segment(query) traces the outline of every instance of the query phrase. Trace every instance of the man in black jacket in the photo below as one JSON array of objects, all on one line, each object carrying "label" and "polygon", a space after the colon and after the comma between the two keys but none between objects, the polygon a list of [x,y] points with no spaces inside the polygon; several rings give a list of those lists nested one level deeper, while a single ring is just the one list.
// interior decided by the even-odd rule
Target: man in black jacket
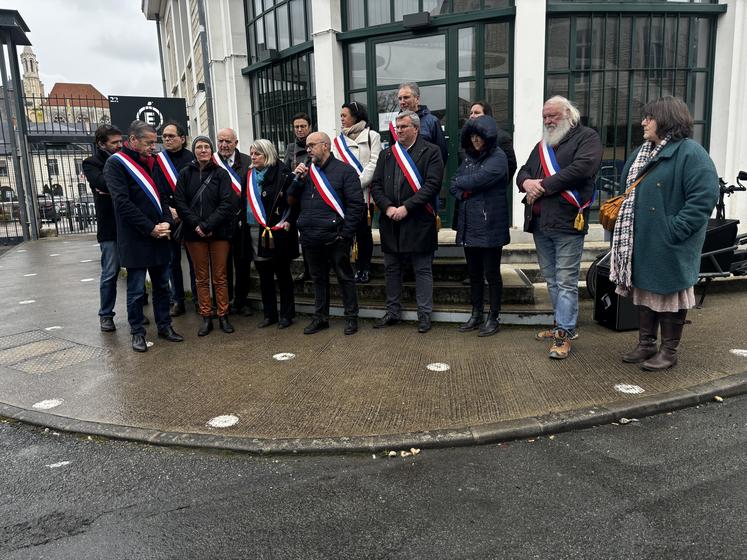
[{"label": "man in black jacket", "polygon": [[[381,212],[379,229],[382,249],[384,254],[387,298],[385,315],[374,323],[374,328],[382,328],[401,322],[401,299],[403,266],[408,262],[412,264],[416,280],[416,297],[418,309],[418,332],[423,333],[430,331],[433,295],[432,261],[437,245],[436,199],[441,188],[444,167],[438,147],[419,137],[420,120],[417,114],[411,111],[403,111],[397,117],[396,123],[398,142],[380,153],[371,186],[372,195]],[[408,173],[408,167],[402,161],[408,161],[417,169],[417,174]]]},{"label": "man in black jacket", "polygon": [[365,215],[365,205],[357,172],[351,166],[336,159],[330,152],[331,140],[326,133],[316,132],[308,136],[306,147],[313,161],[309,168],[302,162],[294,169],[298,178],[291,187],[289,194],[300,201],[300,212],[297,223],[315,291],[315,314],[313,320],[304,330],[304,334],[312,334],[329,327],[329,268],[334,268],[342,295],[345,317],[344,335],[352,335],[358,331],[358,306],[355,280],[350,255],[355,233]]},{"label": "man in black jacket", "polygon": [[153,309],[159,337],[172,342],[182,342],[184,338],[173,330],[169,308],[169,272],[170,252],[169,241],[173,222],[168,204],[160,199],[155,183],[152,178],[153,159],[152,154],[156,140],[156,132],[153,127],[137,119],[130,126],[127,141],[121,151],[108,159],[104,168],[104,176],[112,197],[117,227],[117,241],[121,266],[127,267],[127,306],[133,351],[147,352],[143,319],[144,281],[148,273],[153,287]]},{"label": "man in black jacket", "polygon": [[[239,209],[231,242],[231,251],[229,255],[227,267],[228,295],[232,303],[231,307],[232,313],[240,313],[245,316],[250,316],[252,312],[247,300],[249,285],[250,266],[253,258],[253,250],[250,229],[246,223],[246,219]],[[238,176],[241,192],[245,197],[248,174],[251,163],[251,158],[237,149],[238,139],[234,130],[230,128],[224,128],[218,131],[217,138],[218,156],[225,165],[235,172],[234,179]]]},{"label": "man in black jacket", "polygon": [[[156,164],[153,169],[153,176],[162,198],[169,206],[174,224],[178,224],[179,220],[175,207],[173,196],[180,171],[194,159],[193,153],[185,147],[187,142],[186,131],[182,125],[174,121],[166,121],[161,130],[164,150],[156,156]],[[185,311],[185,295],[181,263],[182,259],[182,241],[171,239],[171,250],[170,272],[171,284],[171,306],[170,313],[172,317],[181,316]],[[194,274],[190,261],[190,274],[194,295]]]},{"label": "man in black jacket", "polygon": [[550,294],[555,316],[555,328],[537,333],[537,340],[553,340],[548,357],[556,359],[566,359],[571,349],[570,340],[577,338],[578,298],[578,280],[585,236],[588,231],[589,206],[594,196],[594,180],[600,165],[603,149],[599,135],[592,129],[582,126],[578,109],[565,97],[555,96],[545,102],[542,113],[544,129],[542,140],[533,149],[526,163],[519,171],[516,181],[520,191],[525,193],[525,230],[533,233],[539,264]]},{"label": "man in black jacket", "polygon": [[101,252],[100,301],[99,317],[101,330],[105,332],[111,332],[116,330],[113,318],[115,314],[114,309],[116,299],[117,281],[120,269],[120,264],[117,248],[117,236],[113,205],[103,172],[105,164],[110,155],[119,151],[122,146],[122,132],[114,126],[108,125],[101,125],[95,132],[96,154],[84,160],[82,164],[82,170],[93,192],[96,211],[97,227],[97,238]]}]

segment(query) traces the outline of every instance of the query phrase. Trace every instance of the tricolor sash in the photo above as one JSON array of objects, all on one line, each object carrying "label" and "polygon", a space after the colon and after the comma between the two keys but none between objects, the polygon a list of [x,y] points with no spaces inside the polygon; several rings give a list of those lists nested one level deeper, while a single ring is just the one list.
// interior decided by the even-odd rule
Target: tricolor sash
[{"label": "tricolor sash", "polygon": [[342,161],[352,166],[357,172],[360,177],[364,173],[364,167],[354,154],[348,145],[344,135],[340,134],[339,136],[334,138],[333,143]]},{"label": "tricolor sash", "polygon": [[[560,168],[555,155],[554,149],[542,139],[539,144],[539,153],[542,167],[545,177],[549,177],[559,172]],[[578,211],[574,224],[575,229],[579,231],[583,231],[584,227],[583,211],[592,204],[595,198],[595,191],[592,195],[591,199],[582,204],[578,191],[565,190],[560,193],[563,198],[576,207]]]},{"label": "tricolor sash", "polygon": [[390,121],[389,126],[388,128],[394,142],[398,141],[398,135],[396,131],[395,122],[396,121]]},{"label": "tricolor sash", "polygon": [[268,247],[272,248],[274,244],[272,231],[283,229],[290,212],[290,208],[287,208],[280,220],[275,226],[268,226],[268,222],[265,209],[261,199],[261,194],[259,185],[256,176],[256,169],[251,169],[248,175],[247,192],[247,199],[251,210],[257,222],[262,229],[261,239],[265,241]]},{"label": "tricolor sash", "polygon": [[166,150],[163,150],[156,155],[156,161],[165,176],[170,187],[173,193],[176,189],[176,184],[178,176],[178,173]]},{"label": "tricolor sash", "polygon": [[[417,168],[408,152],[398,140],[394,145],[392,149],[396,161],[400,169],[414,192],[418,192],[422,187],[423,181]],[[425,207],[428,212],[435,215],[434,207],[429,203],[426,203]]]},{"label": "tricolor sash", "polygon": [[344,219],[345,217],[344,208],[340,199],[336,191],[331,186],[326,176],[322,170],[312,163],[310,167],[310,177],[314,185],[322,198],[326,203],[329,206]]},{"label": "tricolor sash", "polygon": [[213,156],[213,161],[219,166],[228,172],[231,181],[232,187],[235,192],[237,196],[241,196],[241,180],[239,176],[234,169],[225,164],[218,154],[214,153]]},{"label": "tricolor sash", "polygon": [[144,169],[129,156],[121,152],[117,152],[111,156],[120,162],[148,197],[157,209],[160,215],[163,215],[163,210],[157,188],[153,179]]}]

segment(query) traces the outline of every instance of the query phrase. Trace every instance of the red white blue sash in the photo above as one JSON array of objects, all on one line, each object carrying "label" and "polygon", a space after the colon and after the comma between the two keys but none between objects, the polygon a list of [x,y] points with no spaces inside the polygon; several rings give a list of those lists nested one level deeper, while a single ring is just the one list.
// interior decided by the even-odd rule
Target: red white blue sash
[{"label": "red white blue sash", "polygon": [[176,190],[176,184],[178,176],[178,173],[166,150],[163,150],[156,155],[156,161],[167,180],[172,192]]},{"label": "red white blue sash", "polygon": [[160,215],[163,215],[163,210],[157,188],[153,179],[144,169],[129,156],[121,152],[117,152],[111,156],[120,162],[148,197],[157,209]]},{"label": "red white blue sash", "polygon": [[228,172],[231,181],[232,187],[235,192],[238,196],[241,196],[241,180],[239,176],[234,169],[225,164],[218,154],[214,153],[213,156],[213,161],[219,166]]},{"label": "red white blue sash", "polygon": [[[560,167],[557,161],[554,149],[542,139],[539,144],[539,153],[544,175],[548,177],[560,172]],[[594,196],[583,205],[578,191],[566,190],[561,192],[561,196],[576,207],[581,212],[589,206],[594,201]]]},{"label": "red white blue sash", "polygon": [[[423,181],[417,168],[408,152],[398,140],[394,145],[392,149],[396,161],[400,169],[414,192],[418,192],[422,187]],[[425,207],[428,212],[435,215],[434,207],[429,203],[426,203]]]},{"label": "red white blue sash", "polygon": [[339,136],[334,138],[333,143],[342,161],[352,166],[357,172],[359,176],[363,174],[364,170],[364,167],[358,159],[353,153],[348,145],[344,135],[340,134]]},{"label": "red white blue sash", "polygon": [[398,135],[396,131],[395,122],[396,121],[390,121],[389,126],[389,131],[394,142],[398,141]]},{"label": "red white blue sash", "polygon": [[331,186],[324,172],[312,163],[310,169],[310,177],[313,183],[323,200],[337,213],[344,219],[345,217],[343,205],[336,191]]},{"label": "red white blue sash", "polygon": [[290,213],[290,208],[287,208],[280,220],[275,226],[268,226],[268,222],[265,209],[261,199],[261,191],[256,176],[256,169],[251,169],[248,178],[247,199],[251,210],[259,226],[267,230],[278,230],[283,228]]}]

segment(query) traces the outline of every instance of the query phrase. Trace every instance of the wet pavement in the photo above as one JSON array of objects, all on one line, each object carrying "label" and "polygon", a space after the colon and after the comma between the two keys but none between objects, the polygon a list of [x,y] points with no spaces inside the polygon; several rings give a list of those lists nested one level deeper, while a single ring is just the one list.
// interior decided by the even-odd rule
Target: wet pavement
[{"label": "wet pavement", "polygon": [[618,359],[636,343],[636,332],[615,333],[591,321],[591,301],[582,302],[579,339],[573,343],[573,354],[565,361],[548,360],[546,343],[534,341],[535,327],[505,326],[497,336],[485,338],[458,333],[454,324],[435,324],[431,332],[420,336],[412,322],[376,331],[364,320],[358,334],[344,337],[342,321],[333,319],[330,329],[308,337],[301,332],[308,319],[302,315],[290,329],[256,329],[260,316],[233,318],[236,333],[229,335],[218,330],[201,339],[196,334],[200,317],[190,313],[174,320],[174,328],[187,338],[179,345],[158,339],[153,325],[146,338],[154,344],[145,355],[132,352],[126,321],[124,278],[120,278],[115,333],[101,333],[98,323],[99,250],[94,237],[75,236],[20,244],[0,258],[0,415],[60,429],[169,444],[264,451],[328,451],[460,445],[549,433],[667,410],[747,391],[747,339],[744,334],[747,292],[709,294],[704,308],[691,311],[682,344],[679,365],[669,372],[647,373]]}]

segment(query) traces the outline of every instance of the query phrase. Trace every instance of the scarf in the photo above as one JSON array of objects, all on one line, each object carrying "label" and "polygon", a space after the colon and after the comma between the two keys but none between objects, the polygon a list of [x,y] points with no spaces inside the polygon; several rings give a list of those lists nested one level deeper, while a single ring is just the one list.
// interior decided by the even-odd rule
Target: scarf
[{"label": "scarf", "polygon": [[[613,234],[610,265],[610,281],[617,283],[616,293],[625,296],[629,296],[632,289],[632,261],[634,242],[634,233],[635,199],[636,189],[633,189],[627,196],[622,205],[616,221]],[[656,157],[672,137],[668,134],[657,146],[652,142],[645,142],[641,147],[634,161],[629,170],[626,180],[625,191],[630,188],[646,165]]]},{"label": "scarf", "polygon": [[367,122],[362,120],[352,126],[347,128],[343,128],[342,133],[347,137],[354,141],[355,141],[360,134],[367,128]]}]

